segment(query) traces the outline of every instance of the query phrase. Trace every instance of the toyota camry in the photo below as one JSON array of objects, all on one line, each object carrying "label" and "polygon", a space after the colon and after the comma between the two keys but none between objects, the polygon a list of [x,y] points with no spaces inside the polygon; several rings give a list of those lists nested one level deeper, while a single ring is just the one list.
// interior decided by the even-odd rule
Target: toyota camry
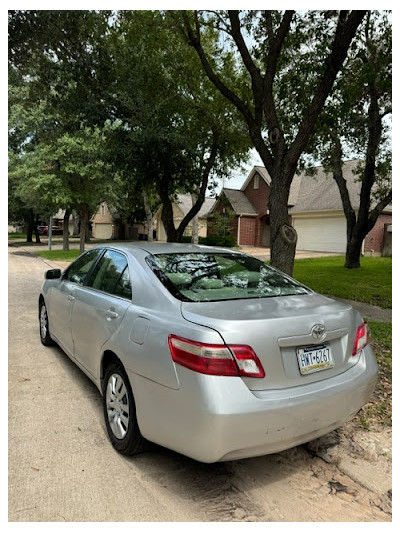
[{"label": "toyota camry", "polygon": [[112,445],[122,454],[133,455],[143,451],[150,441],[203,462],[223,461],[278,452],[319,437],[342,425],[368,401],[376,382],[377,364],[369,342],[368,326],[351,306],[318,294],[256,258],[231,250],[194,245],[145,243],[101,246],[86,251],[62,273],[58,268],[47,271],[39,299],[39,328],[41,341],[46,347],[56,342],[97,386],[103,398],[105,424]]}]

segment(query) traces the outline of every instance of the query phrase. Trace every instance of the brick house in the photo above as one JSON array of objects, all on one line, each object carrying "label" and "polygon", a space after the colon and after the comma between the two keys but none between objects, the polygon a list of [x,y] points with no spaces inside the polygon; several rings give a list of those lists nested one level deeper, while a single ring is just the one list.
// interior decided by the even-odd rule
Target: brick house
[{"label": "brick house", "polygon": [[[295,175],[291,187],[288,204],[291,222],[298,234],[297,250],[345,253],[346,245],[346,221],[338,188],[330,173],[326,173],[323,167],[317,167],[312,177],[303,173]],[[230,234],[236,238],[238,245],[263,246],[270,247],[270,223],[268,205],[271,179],[264,167],[254,166],[240,190],[224,188],[210,212],[210,230],[212,226],[212,219],[226,213],[233,213],[230,219]],[[385,232],[391,231],[392,209],[390,204],[379,217],[373,229],[367,236],[364,242],[364,253],[382,253],[385,241]],[[358,205],[361,184],[354,172],[359,161],[346,161],[344,165],[343,172],[346,179],[352,205],[356,211]]]}]

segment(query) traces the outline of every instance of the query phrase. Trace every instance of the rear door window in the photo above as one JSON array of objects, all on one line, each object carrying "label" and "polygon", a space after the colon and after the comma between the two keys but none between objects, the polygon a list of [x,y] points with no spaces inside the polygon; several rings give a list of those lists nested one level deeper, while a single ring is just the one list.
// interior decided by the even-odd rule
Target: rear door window
[{"label": "rear door window", "polygon": [[132,294],[131,283],[129,273],[128,264],[125,255],[112,250],[107,250],[103,256],[97,264],[94,269],[87,284],[94,289],[127,299],[132,299]]}]

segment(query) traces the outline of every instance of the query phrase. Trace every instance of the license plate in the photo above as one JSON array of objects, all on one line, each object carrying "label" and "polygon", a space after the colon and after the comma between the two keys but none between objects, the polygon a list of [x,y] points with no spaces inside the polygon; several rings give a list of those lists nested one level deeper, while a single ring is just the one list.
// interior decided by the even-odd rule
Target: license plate
[{"label": "license plate", "polygon": [[328,343],[316,346],[302,347],[297,349],[297,355],[301,375],[306,375],[311,373],[330,368],[334,366],[331,349]]}]

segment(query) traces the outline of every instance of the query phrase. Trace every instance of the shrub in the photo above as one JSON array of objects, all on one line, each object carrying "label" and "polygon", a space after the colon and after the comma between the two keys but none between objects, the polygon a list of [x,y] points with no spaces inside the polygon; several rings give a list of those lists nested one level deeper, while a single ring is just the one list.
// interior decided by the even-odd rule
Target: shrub
[{"label": "shrub", "polygon": [[199,238],[199,243],[211,246],[232,247],[236,246],[236,241],[234,237],[230,235],[222,236],[224,235],[209,235],[209,236],[201,238]]},{"label": "shrub", "polygon": [[[211,246],[232,247],[236,246],[236,241],[234,237],[230,235],[223,236],[221,235],[210,235],[206,237],[199,237],[199,244]],[[191,236],[184,236],[180,239],[182,243],[191,243]]]}]

